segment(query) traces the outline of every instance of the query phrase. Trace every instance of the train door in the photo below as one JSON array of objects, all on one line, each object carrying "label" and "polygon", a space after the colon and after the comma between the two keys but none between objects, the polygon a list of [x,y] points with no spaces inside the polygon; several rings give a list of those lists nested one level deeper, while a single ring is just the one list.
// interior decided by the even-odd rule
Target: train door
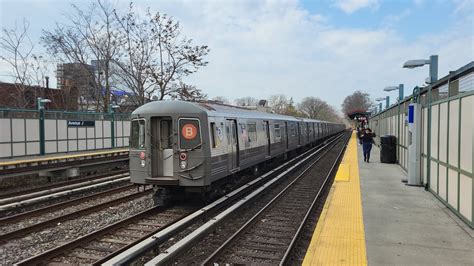
[{"label": "train door", "polygon": [[305,141],[309,142],[309,136],[311,133],[311,128],[309,127],[309,123],[306,123],[306,138],[307,140]]},{"label": "train door", "polygon": [[267,156],[270,156],[271,154],[271,148],[270,144],[271,146],[270,133],[269,123],[268,121],[264,121],[264,125],[266,134],[267,144]]},{"label": "train door", "polygon": [[299,122],[298,121],[297,125],[298,145],[301,145],[302,141],[301,134],[302,133],[301,130],[301,123]]},{"label": "train door", "polygon": [[229,158],[228,162],[228,166],[230,170],[233,170],[239,167],[239,152],[238,137],[237,122],[236,120],[228,119],[226,123],[226,131],[228,143],[228,154]]},{"label": "train door", "polygon": [[286,148],[288,151],[289,147],[289,135],[288,126],[288,122],[285,122],[285,127],[286,143]]},{"label": "train door", "polygon": [[152,117],[151,120],[151,149],[152,171],[152,176],[156,177],[159,176],[173,176],[173,140],[172,121],[171,117]]}]

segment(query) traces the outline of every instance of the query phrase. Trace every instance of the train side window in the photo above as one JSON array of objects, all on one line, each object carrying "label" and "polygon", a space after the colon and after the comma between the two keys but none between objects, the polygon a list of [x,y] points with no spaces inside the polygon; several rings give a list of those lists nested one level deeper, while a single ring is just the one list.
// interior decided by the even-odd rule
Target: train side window
[{"label": "train side window", "polygon": [[222,127],[216,126],[215,122],[211,122],[210,124],[211,130],[211,135],[212,147],[215,148],[219,147],[221,143],[221,140],[223,137]]},{"label": "train side window", "polygon": [[294,123],[293,122],[290,126],[290,136],[295,136],[296,134],[296,124]]},{"label": "train side window", "polygon": [[137,120],[132,120],[131,127],[130,147],[133,149],[145,149],[145,121],[144,119],[141,119]]},{"label": "train side window", "polygon": [[248,140],[249,142],[253,142],[257,141],[257,136],[256,123],[249,123],[248,125],[247,123]]},{"label": "train side window", "polygon": [[280,141],[281,139],[281,134],[280,125],[278,124],[274,124],[274,128],[275,136],[276,141]]},{"label": "train side window", "polygon": [[172,140],[173,136],[172,131],[172,121],[170,120],[161,120],[160,123],[160,148],[163,149],[171,149],[172,147]]}]

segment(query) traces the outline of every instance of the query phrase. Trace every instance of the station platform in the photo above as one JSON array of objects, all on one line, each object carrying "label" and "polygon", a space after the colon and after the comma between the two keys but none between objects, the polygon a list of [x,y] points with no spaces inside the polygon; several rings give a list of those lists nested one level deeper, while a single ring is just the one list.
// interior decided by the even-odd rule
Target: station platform
[{"label": "station platform", "polygon": [[82,166],[102,163],[105,161],[119,161],[128,159],[128,148],[114,148],[112,149],[94,150],[63,153],[57,153],[44,155],[28,156],[13,158],[4,158],[0,159],[0,176],[4,177],[27,172],[34,172],[40,170],[63,169],[71,166],[80,165]]},{"label": "station platform", "polygon": [[406,186],[401,180],[406,178],[406,174],[397,164],[382,164],[379,159],[380,151],[375,145],[372,150],[371,163],[363,162],[362,147],[358,146],[355,134],[353,134],[320,217],[303,262],[304,265],[367,265],[385,265],[389,264],[410,265],[428,264],[433,265],[474,265],[474,231],[455,216],[436,198],[421,187]]}]

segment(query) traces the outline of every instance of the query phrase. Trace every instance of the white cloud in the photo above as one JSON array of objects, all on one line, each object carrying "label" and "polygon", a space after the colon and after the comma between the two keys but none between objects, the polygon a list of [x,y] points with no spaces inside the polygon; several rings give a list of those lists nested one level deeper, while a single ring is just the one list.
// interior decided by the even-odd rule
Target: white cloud
[{"label": "white cloud", "polygon": [[420,6],[424,4],[424,0],[413,0],[413,1],[415,5],[416,6]]},{"label": "white cloud", "polygon": [[315,96],[327,101],[338,109],[344,98],[355,90],[359,89],[367,91],[374,97],[384,96],[383,87],[393,84],[404,83],[408,95],[414,86],[422,83],[427,75],[429,69],[409,70],[400,67],[405,60],[437,54],[440,56],[440,77],[446,75],[450,70],[454,70],[473,60],[472,41],[466,27],[454,27],[445,32],[438,32],[420,37],[412,42],[405,40],[400,33],[386,27],[373,30],[335,27],[329,24],[323,16],[310,13],[295,2],[291,1],[242,2],[234,1],[219,5],[212,2],[184,2],[177,4],[162,3],[155,8],[172,14],[181,22],[184,34],[194,39],[196,44],[207,44],[212,49],[207,59],[210,64],[185,80],[204,90],[210,97],[223,96],[231,99],[249,96],[262,99],[274,94],[284,94],[294,97],[296,102],[307,96]]},{"label": "white cloud", "polygon": [[350,14],[360,9],[367,8],[372,8],[377,9],[379,5],[379,1],[377,0],[334,0],[336,6],[346,13]]},{"label": "white cloud", "polygon": [[455,6],[453,14],[457,15],[461,13],[471,14],[471,16],[473,11],[474,13],[474,1],[472,0],[453,0]]},{"label": "white cloud", "polygon": [[[155,10],[159,10],[175,17],[181,23],[183,34],[193,39],[195,44],[207,44],[212,49],[207,58],[210,64],[187,78],[186,82],[197,86],[211,97],[222,96],[232,99],[248,96],[263,99],[273,94],[286,94],[298,101],[307,96],[319,97],[339,109],[344,98],[355,90],[366,90],[373,98],[387,95],[381,90],[385,86],[404,83],[406,94],[410,93],[413,87],[422,83],[428,74],[428,68],[410,70],[400,67],[405,60],[417,58],[427,58],[432,54],[439,54],[439,76],[441,77],[474,60],[472,30],[472,15],[455,18],[460,21],[444,31],[431,32],[408,42],[401,33],[385,25],[371,30],[348,27],[336,27],[330,24],[324,15],[309,13],[296,1],[226,1],[217,3],[213,1],[179,1],[135,2],[143,11],[149,5]],[[391,21],[396,24],[396,17]]]},{"label": "white cloud", "polygon": [[382,22],[382,26],[387,27],[391,27],[395,25],[412,14],[412,12],[410,9],[406,9],[401,12],[397,14],[392,14],[385,17]]}]

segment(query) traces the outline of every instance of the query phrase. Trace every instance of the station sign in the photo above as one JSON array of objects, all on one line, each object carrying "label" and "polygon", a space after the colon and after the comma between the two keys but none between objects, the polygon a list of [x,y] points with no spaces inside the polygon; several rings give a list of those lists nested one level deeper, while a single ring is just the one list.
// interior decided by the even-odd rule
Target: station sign
[{"label": "station sign", "polygon": [[87,121],[81,120],[68,120],[67,122],[67,126],[70,127],[95,127],[95,121],[93,120],[85,120]]}]

